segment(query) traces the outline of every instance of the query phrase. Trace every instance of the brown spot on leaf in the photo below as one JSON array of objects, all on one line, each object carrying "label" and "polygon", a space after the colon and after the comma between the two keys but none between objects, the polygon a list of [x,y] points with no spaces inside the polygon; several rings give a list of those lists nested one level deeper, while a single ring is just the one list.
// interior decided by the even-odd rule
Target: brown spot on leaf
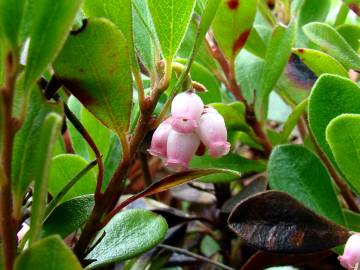
[{"label": "brown spot on leaf", "polygon": [[244,45],[250,33],[250,30],[245,30],[239,37],[235,42],[233,46],[233,52],[234,54],[240,50]]},{"label": "brown spot on leaf", "polygon": [[229,9],[234,10],[236,10],[238,8],[239,4],[239,0],[229,0],[227,4],[228,4]]},{"label": "brown spot on leaf", "polygon": [[61,78],[60,79],[61,81],[66,88],[85,106],[91,105],[94,101],[93,97],[90,95],[88,90],[83,88],[83,87],[82,83],[75,79]]},{"label": "brown spot on leaf", "polygon": [[299,52],[297,53],[303,54],[304,53],[304,49],[301,48],[297,50]]}]

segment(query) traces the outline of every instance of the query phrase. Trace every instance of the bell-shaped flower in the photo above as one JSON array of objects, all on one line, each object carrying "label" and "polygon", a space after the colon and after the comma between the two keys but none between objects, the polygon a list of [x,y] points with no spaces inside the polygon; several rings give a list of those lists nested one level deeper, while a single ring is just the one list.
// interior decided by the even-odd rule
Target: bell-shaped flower
[{"label": "bell-shaped flower", "polygon": [[339,260],[342,266],[347,269],[355,269],[356,264],[360,264],[360,234],[356,233],[349,237],[345,246],[343,255],[338,257]]},{"label": "bell-shaped flower", "polygon": [[188,133],[193,132],[198,125],[198,120],[199,120],[204,107],[204,104],[199,96],[192,92],[183,92],[177,95],[176,95],[172,102],[171,108],[171,112],[173,120],[172,120],[171,124],[174,130],[183,133]]},{"label": "bell-shaped flower", "polygon": [[208,149],[209,155],[213,157],[220,157],[227,154],[230,149],[230,144],[227,140],[227,131],[224,119],[215,109],[211,107],[207,107],[201,117],[199,121],[199,126],[196,131],[200,138],[200,139],[205,145]]},{"label": "bell-shaped flower", "polygon": [[181,133],[171,129],[168,139],[167,146],[167,159],[165,165],[177,171],[182,171],[188,169],[188,164],[191,159],[195,153],[200,144],[200,140],[198,136],[194,133]]},{"label": "bell-shaped flower", "polygon": [[168,118],[159,125],[155,131],[152,137],[150,149],[147,151],[152,155],[157,156],[165,158],[167,153],[167,143],[169,134],[172,129],[171,124],[171,118]]}]

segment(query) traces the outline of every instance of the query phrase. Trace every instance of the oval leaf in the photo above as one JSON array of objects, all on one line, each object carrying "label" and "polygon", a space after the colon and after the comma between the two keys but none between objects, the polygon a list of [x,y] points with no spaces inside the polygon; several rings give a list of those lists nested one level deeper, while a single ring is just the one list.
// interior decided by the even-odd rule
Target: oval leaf
[{"label": "oval leaf", "polygon": [[133,209],[120,212],[108,223],[104,229],[105,233],[104,237],[86,257],[85,259],[93,262],[87,267],[90,269],[131,258],[143,253],[149,250],[155,246],[165,237],[168,227],[164,218],[153,213],[147,210],[139,209]]},{"label": "oval leaf", "polygon": [[53,234],[58,234],[63,238],[67,236],[82,226],[90,215],[94,205],[94,199],[93,195],[86,195],[73,198],[61,204],[57,207],[54,210],[49,216],[44,223],[43,228],[41,235],[43,238]]},{"label": "oval leaf", "polygon": [[348,114],[343,114],[333,119],[329,124],[326,130],[326,137],[336,161],[339,167],[346,177],[346,179],[355,192],[360,196],[360,184],[359,180],[360,170],[360,136],[359,138],[360,130],[360,115]]},{"label": "oval leaf", "polygon": [[309,38],[312,41],[319,46],[326,52],[333,56],[347,68],[351,68],[356,70],[360,70],[360,58],[359,56],[346,41],[334,28],[324,23],[314,22],[308,24],[303,27],[304,32]]},{"label": "oval leaf", "polygon": [[230,228],[242,238],[250,245],[258,249],[266,251],[285,253],[309,253],[328,249],[342,244],[346,242],[350,234],[346,229],[335,224],[327,220],[316,214],[296,200],[287,194],[279,191],[267,191],[251,197],[238,204],[231,214],[228,221]]},{"label": "oval leaf", "polygon": [[333,186],[331,178],[326,169],[318,157],[305,147],[296,145],[282,145],[275,148],[271,154],[268,166],[268,171],[269,183],[271,188],[286,192],[317,213],[326,217],[336,223],[341,225],[345,225],[344,217]]},{"label": "oval leaf", "polygon": [[348,79],[334,75],[327,75],[325,74],[320,77],[312,90],[309,100],[309,123],[316,140],[320,147],[335,165],[335,161],[332,152],[326,140],[325,131],[327,126],[332,119],[343,113],[360,113],[360,88],[355,83]]},{"label": "oval leaf", "polygon": [[82,0],[64,1],[60,1],[36,0],[32,9],[35,13],[31,15],[34,19],[30,33],[30,42],[25,71],[24,85],[29,90],[36,81],[54,59],[61,49],[66,39],[82,2]]},{"label": "oval leaf", "polygon": [[234,0],[228,1],[222,0],[218,8],[212,24],[212,29],[217,42],[227,58],[232,62],[234,61],[236,56],[243,47],[244,46],[251,31],[256,12],[257,0],[246,0],[248,1]]},{"label": "oval leaf", "polygon": [[91,112],[106,126],[116,131],[117,133],[125,131],[128,127],[131,110],[132,96],[132,82],[130,61],[126,41],[124,37],[114,24],[103,18],[99,19],[88,20],[84,22],[84,27],[77,32],[70,35],[61,52],[54,64],[56,76],[61,80],[69,91]]},{"label": "oval leaf", "polygon": [[167,62],[170,63],[175,55],[182,41],[190,21],[195,4],[195,0],[184,0],[180,1],[166,0],[148,0],[148,5],[155,28],[160,44],[163,55]]},{"label": "oval leaf", "polygon": [[[61,154],[53,158],[51,162],[51,166],[49,178],[48,190],[54,198],[68,183],[72,178],[85,168],[88,164],[84,159],[79,156],[70,154]],[[64,201],[81,195],[90,194],[94,193],[97,181],[95,171],[91,170],[84,175],[66,194],[63,199]]]},{"label": "oval leaf", "polygon": [[52,236],[40,241],[29,248],[22,253],[21,254],[16,261],[15,270],[30,270],[39,269],[39,267],[46,266],[46,270],[79,270],[83,269],[80,264],[76,257],[72,252],[68,246],[57,236]]}]

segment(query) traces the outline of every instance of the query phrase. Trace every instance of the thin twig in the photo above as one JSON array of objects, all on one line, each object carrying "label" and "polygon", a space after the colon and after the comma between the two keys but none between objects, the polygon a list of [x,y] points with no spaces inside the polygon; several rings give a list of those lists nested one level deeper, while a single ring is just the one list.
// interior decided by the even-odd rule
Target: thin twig
[{"label": "thin twig", "polygon": [[7,270],[12,270],[16,254],[16,234],[15,229],[17,225],[19,217],[13,218],[12,213],[13,209],[11,185],[11,167],[13,144],[15,134],[18,128],[14,118],[12,118],[12,110],[15,85],[17,74],[17,58],[10,52],[5,59],[5,84],[0,90],[1,97],[2,129],[2,149],[0,162],[2,163],[0,167],[1,174],[0,199],[0,233],[2,242],[4,269]]},{"label": "thin twig", "polygon": [[158,246],[168,250],[170,250],[176,253],[185,255],[191,257],[192,257],[201,261],[214,265],[223,269],[230,270],[236,270],[233,268],[216,261],[209,259],[208,258],[197,254],[181,248],[171,246],[164,244],[159,244]]},{"label": "thin twig", "polygon": [[148,186],[152,183],[152,179],[151,175],[147,158],[146,154],[139,151],[138,156],[139,154],[139,158],[141,165],[141,167],[146,186]]},{"label": "thin twig", "polygon": [[97,161],[98,167],[98,175],[96,188],[95,195],[95,200],[98,200],[101,195],[101,190],[103,181],[104,173],[104,167],[101,154],[96,145],[94,141],[88,132],[72,111],[70,109],[64,101],[63,105],[64,107],[64,111],[65,115],[72,124],[85,140],[93,151],[95,155]]}]

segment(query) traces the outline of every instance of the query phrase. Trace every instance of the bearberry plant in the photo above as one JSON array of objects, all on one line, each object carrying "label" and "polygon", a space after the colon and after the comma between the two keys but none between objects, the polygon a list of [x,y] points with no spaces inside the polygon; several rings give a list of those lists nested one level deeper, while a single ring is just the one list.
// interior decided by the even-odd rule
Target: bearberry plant
[{"label": "bearberry plant", "polygon": [[360,269],[360,93],[359,78],[360,0],[0,0],[0,270],[36,270],[121,269],[127,270],[196,269],[263,269],[285,265],[292,269]]}]

